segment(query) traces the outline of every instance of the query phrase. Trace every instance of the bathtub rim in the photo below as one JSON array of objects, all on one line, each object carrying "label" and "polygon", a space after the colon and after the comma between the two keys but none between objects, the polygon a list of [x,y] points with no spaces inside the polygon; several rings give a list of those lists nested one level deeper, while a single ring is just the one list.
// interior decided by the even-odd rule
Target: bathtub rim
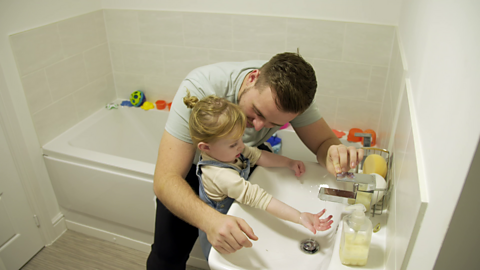
[{"label": "bathtub rim", "polygon": [[[95,167],[112,170],[119,171],[126,174],[151,178],[154,174],[156,164],[113,155],[72,146],[69,142],[77,136],[89,128],[95,123],[103,119],[113,112],[104,108],[102,108],[59,135],[41,147],[44,156],[46,156],[70,162],[80,163]],[[140,108],[132,108],[119,106],[118,110],[143,110]],[[115,100],[116,104],[122,100]],[[144,113],[157,113],[147,111]]]}]

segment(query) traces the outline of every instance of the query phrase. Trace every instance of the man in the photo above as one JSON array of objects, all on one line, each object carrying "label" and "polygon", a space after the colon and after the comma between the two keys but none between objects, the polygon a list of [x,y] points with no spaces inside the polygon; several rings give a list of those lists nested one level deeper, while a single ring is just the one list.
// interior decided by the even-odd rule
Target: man
[{"label": "man", "polygon": [[343,146],[320,114],[313,101],[317,85],[314,69],[302,57],[294,53],[283,53],[275,56],[269,61],[252,61],[233,63],[219,63],[195,69],[183,81],[174,99],[165,131],[161,140],[154,178],[154,191],[157,197],[157,205],[155,239],[147,264],[147,269],[185,269],[185,265],[198,233],[197,227],[206,233],[209,241],[218,252],[228,254],[245,247],[252,247],[251,240],[258,240],[251,227],[243,219],[221,214],[198,199],[198,180],[195,174],[194,160],[196,149],[192,144],[188,129],[188,122],[190,111],[182,102],[188,88],[192,96],[202,97],[214,94],[238,104],[247,117],[247,129],[243,137],[245,144],[260,147],[275,132],[286,123],[290,123],[306,146],[317,156],[317,161],[333,175],[354,168],[363,157],[363,150]]}]

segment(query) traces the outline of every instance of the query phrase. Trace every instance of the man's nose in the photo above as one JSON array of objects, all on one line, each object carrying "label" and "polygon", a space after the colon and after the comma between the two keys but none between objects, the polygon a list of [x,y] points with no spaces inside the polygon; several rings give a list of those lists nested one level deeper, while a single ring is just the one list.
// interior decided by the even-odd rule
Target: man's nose
[{"label": "man's nose", "polygon": [[253,122],[255,130],[258,131],[262,129],[265,125],[265,122],[259,119],[254,119]]}]

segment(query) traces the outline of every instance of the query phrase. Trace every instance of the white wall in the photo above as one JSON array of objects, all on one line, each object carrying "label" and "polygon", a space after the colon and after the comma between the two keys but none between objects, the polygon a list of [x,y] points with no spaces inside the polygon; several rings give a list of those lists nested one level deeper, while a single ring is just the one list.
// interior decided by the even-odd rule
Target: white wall
[{"label": "white wall", "polygon": [[161,0],[102,0],[102,7],[108,9],[131,9],[154,10],[185,11],[238,14],[259,15],[288,17],[333,20],[393,25],[397,25],[398,21],[400,8],[402,0],[364,0],[360,1],[342,0],[307,0],[299,1],[277,0],[252,0],[236,1],[214,0],[179,0],[175,1]]},{"label": "white wall", "polygon": [[475,0],[467,1],[404,0],[399,23],[399,30],[404,49],[409,72],[407,76],[411,81],[420,137],[420,146],[423,153],[428,190],[429,204],[412,253],[409,265],[406,269],[432,269],[443,241],[466,178],[479,137],[480,129],[478,122],[480,115],[480,108],[477,103],[480,99],[480,49],[480,2]]},{"label": "white wall", "polygon": [[[0,63],[5,75],[7,88],[0,88],[0,94],[6,106],[0,110],[0,114],[11,121],[6,124],[7,128],[6,132],[11,141],[15,158],[21,169],[19,173],[23,181],[30,184],[26,189],[36,203],[44,201],[45,205],[39,204],[33,207],[38,211],[44,210],[44,215],[40,215],[40,222],[46,227],[52,227],[52,223],[59,219],[61,215],[43,162],[41,149],[37,139],[25,98],[16,65],[9,42],[8,35],[74,16],[96,10],[101,9],[101,0],[70,1],[60,0],[30,1],[26,0],[1,0],[0,5]],[[51,231],[50,236],[47,232],[47,243],[55,239],[55,232]]]}]

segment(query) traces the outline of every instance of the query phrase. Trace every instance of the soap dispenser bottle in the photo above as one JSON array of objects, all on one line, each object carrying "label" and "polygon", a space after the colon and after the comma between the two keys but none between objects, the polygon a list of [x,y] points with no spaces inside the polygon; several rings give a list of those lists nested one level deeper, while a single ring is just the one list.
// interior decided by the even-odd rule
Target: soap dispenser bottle
[{"label": "soap dispenser bottle", "polygon": [[341,239],[339,251],[340,251],[340,259],[342,264],[352,266],[362,266],[366,265],[368,257],[372,233],[372,224],[369,218],[365,216],[366,207],[362,204],[357,204],[346,207],[346,211],[353,210],[351,214],[344,217],[342,221],[343,228],[341,234]]}]

